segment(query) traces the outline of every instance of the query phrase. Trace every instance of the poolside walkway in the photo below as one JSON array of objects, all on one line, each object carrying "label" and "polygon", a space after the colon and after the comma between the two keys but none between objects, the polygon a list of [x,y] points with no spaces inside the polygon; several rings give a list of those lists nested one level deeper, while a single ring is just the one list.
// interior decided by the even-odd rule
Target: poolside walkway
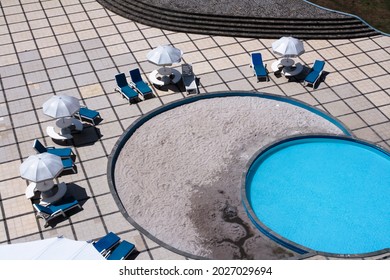
[{"label": "poolside walkway", "polygon": [[[0,3],[0,243],[15,243],[63,235],[71,239],[86,240],[98,238],[110,231],[135,244],[140,253],[136,259],[185,259],[180,256],[156,244],[131,226],[120,213],[109,190],[106,177],[107,158],[119,136],[137,118],[155,108],[186,96],[183,91],[175,87],[164,90],[153,89],[157,97],[130,106],[114,89],[115,85],[114,75],[120,72],[126,73],[133,68],[139,68],[147,81],[147,75],[157,67],[146,61],[146,53],[159,44],[171,44],[183,50],[185,62],[192,63],[195,74],[200,78],[200,93],[239,90],[257,91],[292,97],[323,110],[342,121],[358,137],[375,143],[390,151],[390,37],[380,36],[350,40],[313,40],[305,41],[306,52],[299,58],[302,64],[311,66],[315,59],[325,59],[325,80],[315,89],[270,73],[271,81],[258,83],[249,67],[249,52],[260,51],[270,72],[272,62],[279,58],[272,53],[271,44],[274,40],[224,37],[179,33],[153,28],[130,21],[108,11],[94,0],[64,0],[42,1],[32,0],[6,1]],[[26,181],[20,178],[19,165],[30,155],[35,154],[32,145],[35,138],[48,145],[56,145],[46,134],[46,127],[55,123],[42,113],[42,104],[55,93],[76,96],[92,109],[98,110],[104,120],[97,126],[98,130],[88,129],[92,136],[75,149],[78,174],[62,176],[61,181],[74,183],[70,191],[83,202],[83,210],[60,222],[53,228],[44,229],[42,220],[36,220],[31,202],[25,198]],[[390,253],[375,258],[388,258]]]}]

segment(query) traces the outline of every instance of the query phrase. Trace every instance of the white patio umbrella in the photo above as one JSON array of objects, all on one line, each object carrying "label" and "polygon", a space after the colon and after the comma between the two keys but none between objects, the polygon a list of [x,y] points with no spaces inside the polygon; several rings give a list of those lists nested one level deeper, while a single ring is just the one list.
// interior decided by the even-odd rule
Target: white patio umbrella
[{"label": "white patio umbrella", "polygon": [[35,241],[21,243],[2,245],[0,247],[0,259],[5,260],[104,260],[105,258],[94,248],[93,244],[85,241],[77,241],[61,237],[57,237]]},{"label": "white patio umbrella", "polygon": [[302,41],[293,37],[283,37],[278,40],[272,43],[272,46],[273,52],[283,57],[289,58],[291,57],[295,57],[299,56],[305,52],[304,48],[303,43]]},{"label": "white patio umbrella", "polygon": [[75,113],[80,110],[80,104],[78,99],[74,97],[70,96],[62,95],[54,95],[43,104],[43,113],[54,118],[62,118],[71,116]]},{"label": "white patio umbrella", "polygon": [[150,51],[147,55],[147,57],[148,61],[159,66],[163,66],[163,67],[159,72],[164,75],[169,75],[170,73],[169,74],[170,69],[165,66],[173,65],[171,64],[175,63],[179,63],[181,60],[183,53],[181,50],[174,47],[170,45],[159,45],[158,47]]},{"label": "white patio umbrella", "polygon": [[51,180],[59,175],[62,171],[64,167],[62,161],[60,157],[52,154],[46,153],[40,153],[42,154],[31,155],[21,164],[20,169],[20,173],[21,177],[30,181],[37,183]]}]

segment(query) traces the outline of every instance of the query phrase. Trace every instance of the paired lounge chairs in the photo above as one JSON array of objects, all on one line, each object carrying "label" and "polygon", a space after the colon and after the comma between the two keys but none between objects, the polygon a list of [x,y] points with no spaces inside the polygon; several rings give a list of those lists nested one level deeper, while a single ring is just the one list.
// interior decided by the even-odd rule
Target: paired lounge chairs
[{"label": "paired lounge chairs", "polygon": [[122,96],[122,97],[127,99],[129,103],[139,100],[139,98],[138,94],[128,83],[126,77],[124,73],[120,73],[115,76],[116,82],[118,87],[115,88],[115,90],[120,92]]},{"label": "paired lounge chairs", "polygon": [[257,81],[259,81],[263,80],[267,81],[271,80],[269,78],[267,69],[263,62],[261,53],[251,53],[251,62],[250,66],[253,70],[254,74],[257,78]]},{"label": "paired lounge chairs", "polygon": [[75,155],[71,148],[63,148],[45,147],[38,139],[34,139],[33,147],[38,153],[42,153],[46,152],[61,157],[64,168],[63,172],[64,171],[71,171],[76,174],[76,169],[72,156],[74,157]]},{"label": "paired lounge chairs", "polygon": [[325,62],[320,60],[315,60],[315,61],[309,73],[306,77],[303,82],[304,85],[308,85],[310,84],[315,88],[316,83],[317,83],[321,76],[325,65]]},{"label": "paired lounge chairs", "polygon": [[103,255],[106,255],[115,245],[119,244],[120,240],[120,237],[115,234],[116,233],[110,232],[109,233],[97,241],[93,243],[93,245],[97,251]]},{"label": "paired lounge chairs", "polygon": [[140,72],[138,68],[130,71],[130,76],[132,80],[129,84],[127,81],[127,79],[124,73],[120,73],[115,76],[116,82],[118,87],[115,88],[115,90],[120,92],[124,98],[125,98],[131,103],[139,100],[139,94],[145,98],[153,96],[153,92],[151,88],[142,79]]},{"label": "paired lounge chairs", "polygon": [[120,237],[113,232],[109,232],[109,233],[97,241],[93,242],[93,245],[97,251],[98,251],[108,260],[120,260],[125,259],[135,250],[135,245],[125,240],[121,241]]},{"label": "paired lounge chairs", "polygon": [[53,219],[59,216],[67,217],[65,213],[70,210],[77,207],[82,210],[81,204],[80,206],[79,201],[71,197],[67,198],[60,201],[47,206],[43,206],[39,204],[33,204],[33,207],[36,209],[37,213],[36,217],[41,218],[45,220],[45,223],[44,228],[48,227],[48,222]]}]

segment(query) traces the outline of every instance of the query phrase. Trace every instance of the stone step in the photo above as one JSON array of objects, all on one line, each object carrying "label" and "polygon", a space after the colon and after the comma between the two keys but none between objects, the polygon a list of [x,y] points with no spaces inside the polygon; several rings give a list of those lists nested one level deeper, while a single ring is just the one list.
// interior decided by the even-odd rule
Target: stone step
[{"label": "stone step", "polygon": [[152,6],[139,1],[130,1],[110,0],[108,5],[104,0],[98,0],[103,6],[120,15],[140,23],[150,26],[173,31],[214,35],[243,37],[266,38],[278,38],[282,36],[293,36],[303,39],[340,39],[364,37],[378,35],[376,31],[354,17],[350,17],[315,19],[295,19],[275,18],[231,17],[219,15],[194,14],[185,12],[181,12]]}]

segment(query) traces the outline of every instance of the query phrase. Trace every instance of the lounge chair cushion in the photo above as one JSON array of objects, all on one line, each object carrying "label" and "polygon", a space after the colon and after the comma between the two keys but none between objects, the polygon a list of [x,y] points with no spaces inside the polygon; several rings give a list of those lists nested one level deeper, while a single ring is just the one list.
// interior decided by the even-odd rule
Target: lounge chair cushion
[{"label": "lounge chair cushion", "polygon": [[261,53],[251,53],[251,65],[255,74],[259,81],[259,78],[266,78],[267,81],[268,79],[268,73],[266,68],[263,62]]},{"label": "lounge chair cushion", "polygon": [[48,153],[56,155],[62,158],[69,157],[70,157],[73,152],[72,152],[70,148],[69,150],[65,148],[63,149],[58,149],[52,148],[47,150]]},{"label": "lounge chair cushion", "polygon": [[135,245],[125,240],[124,240],[108,255],[107,260],[122,260],[128,257],[135,248]]},{"label": "lounge chair cushion", "polygon": [[306,76],[305,80],[306,82],[312,84],[317,80],[319,73],[316,71],[312,71]]},{"label": "lounge chair cushion", "polygon": [[263,65],[259,66],[255,65],[254,68],[256,75],[257,76],[267,76],[267,74],[266,70]]},{"label": "lounge chair cushion", "polygon": [[35,139],[33,144],[33,148],[39,153],[43,153],[48,152],[47,148],[44,146],[43,145],[39,140]]},{"label": "lounge chair cushion", "polygon": [[79,201],[73,198],[66,198],[68,199],[64,199],[56,203],[51,204],[45,207],[48,209],[53,213],[54,213],[60,210],[65,211],[79,205]]},{"label": "lounge chair cushion", "polygon": [[252,53],[252,62],[253,66],[257,66],[258,65],[262,66],[263,64],[262,59],[262,55],[259,53]]},{"label": "lounge chair cushion", "polygon": [[138,93],[131,88],[131,87],[127,85],[123,87],[121,87],[121,89],[122,93],[129,99],[131,99],[137,97],[138,97]]},{"label": "lounge chair cushion", "polygon": [[150,87],[145,83],[142,81],[140,82],[138,82],[135,84],[137,89],[144,95],[148,93],[151,93],[152,91]]},{"label": "lounge chair cushion", "polygon": [[317,60],[314,62],[313,69],[314,71],[321,72],[323,69],[325,65],[325,62],[323,61]]},{"label": "lounge chair cushion", "polygon": [[134,83],[139,83],[137,82],[143,81],[139,70],[138,68],[134,69],[129,71],[131,79]]},{"label": "lounge chair cushion", "polygon": [[74,165],[74,163],[72,159],[70,158],[69,158],[62,159],[62,162],[65,170],[68,169],[73,169]]},{"label": "lounge chair cushion", "polygon": [[68,198],[63,199],[60,201],[54,203],[47,206],[43,206],[39,204],[34,204],[34,207],[38,210],[36,211],[44,213],[48,215],[53,215],[53,214],[58,212],[59,211],[65,211],[79,205],[79,204],[78,200],[77,200],[72,197],[68,197]]},{"label": "lounge chair cushion", "polygon": [[120,88],[127,86],[128,86],[128,85],[125,74],[124,73],[120,73],[116,75],[115,76],[115,77],[117,84]]},{"label": "lounge chair cushion", "polygon": [[79,113],[78,111],[79,116],[83,118],[92,119],[92,120],[100,116],[99,112],[83,107],[81,109],[80,107]]},{"label": "lounge chair cushion", "polygon": [[110,232],[108,234],[100,239],[94,243],[93,244],[96,249],[101,253],[103,253],[107,251],[111,248],[115,246],[120,241],[120,237],[115,234],[116,233]]}]

